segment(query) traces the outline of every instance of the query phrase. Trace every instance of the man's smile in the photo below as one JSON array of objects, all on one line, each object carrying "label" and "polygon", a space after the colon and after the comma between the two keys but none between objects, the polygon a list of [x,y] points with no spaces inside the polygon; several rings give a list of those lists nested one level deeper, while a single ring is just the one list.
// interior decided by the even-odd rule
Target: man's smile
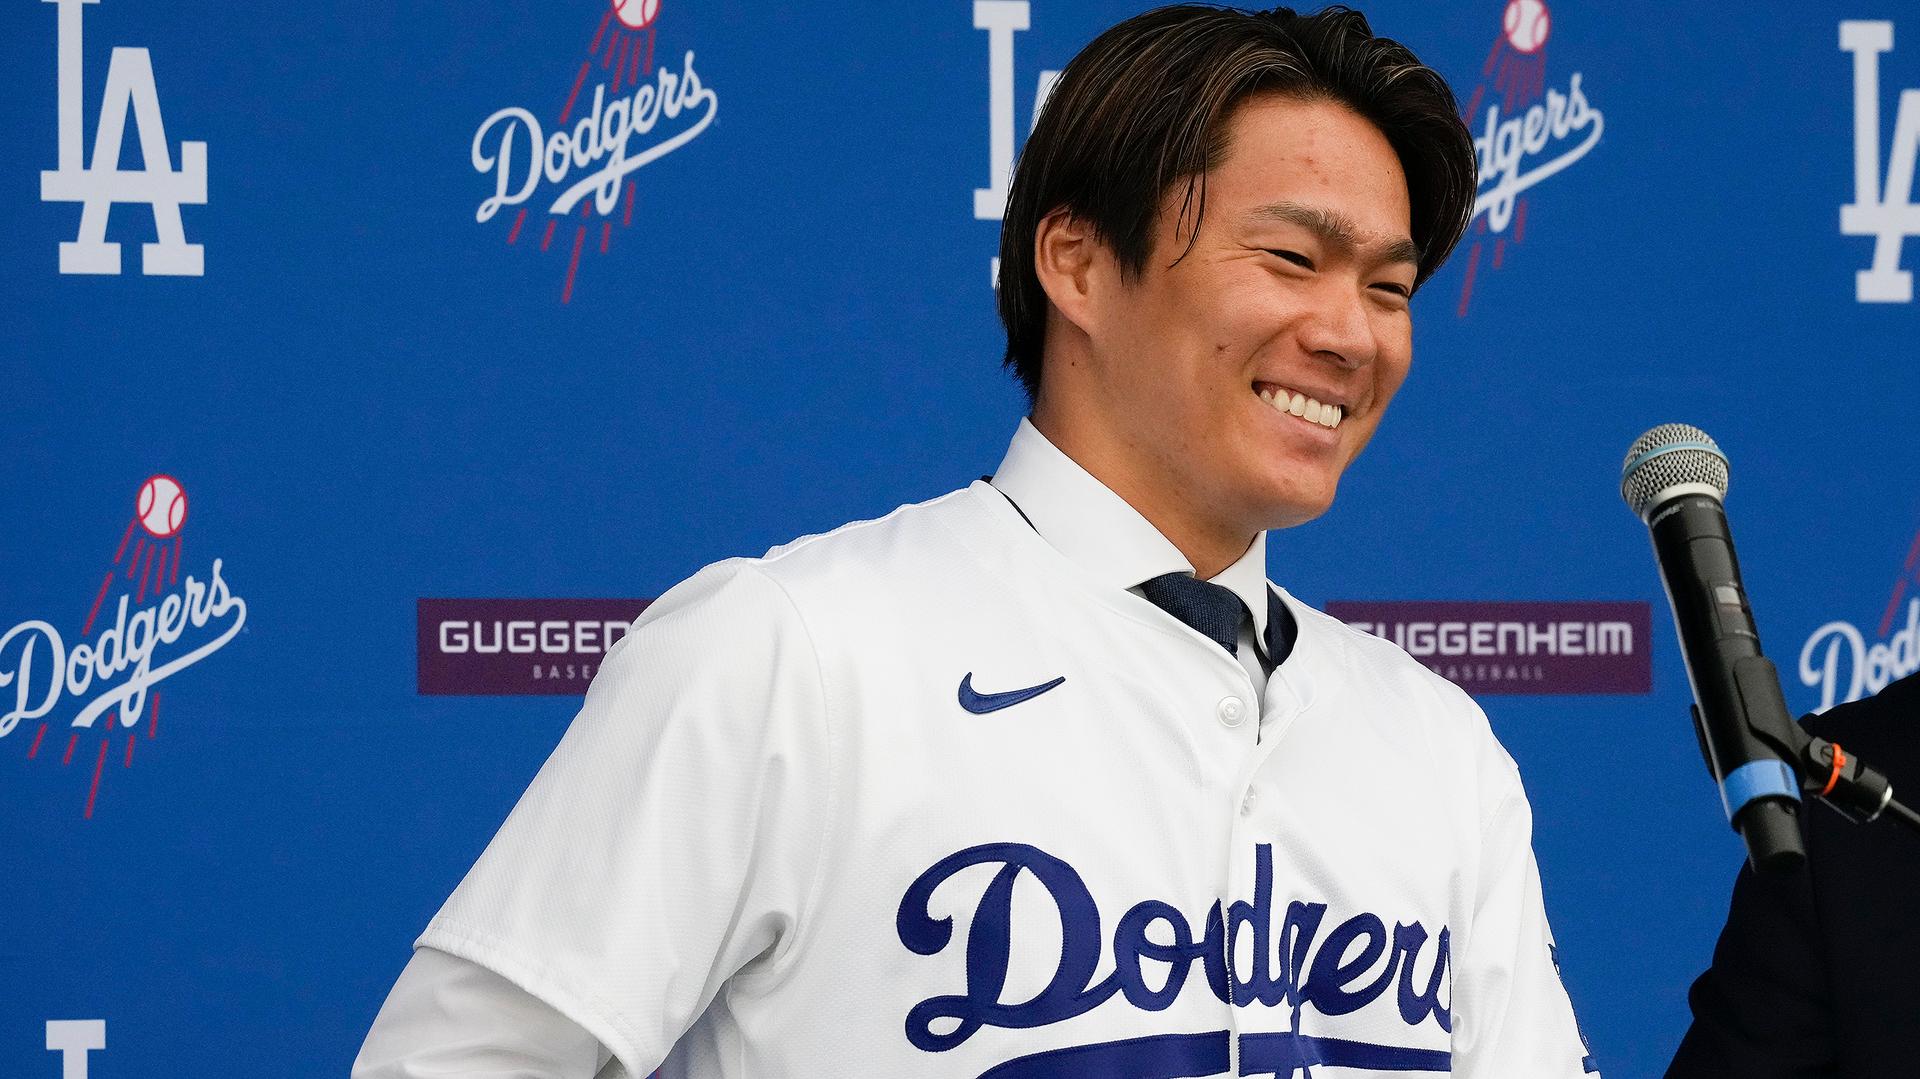
[{"label": "man's smile", "polygon": [[1346,406],[1332,401],[1324,402],[1315,396],[1274,383],[1256,381],[1254,388],[1259,397],[1276,411],[1330,429],[1337,429],[1346,413]]}]

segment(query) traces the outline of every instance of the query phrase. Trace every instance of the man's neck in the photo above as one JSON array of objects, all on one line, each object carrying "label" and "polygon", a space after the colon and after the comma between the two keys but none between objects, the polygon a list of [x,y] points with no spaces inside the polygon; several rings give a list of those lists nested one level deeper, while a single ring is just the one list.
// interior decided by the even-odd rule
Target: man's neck
[{"label": "man's neck", "polygon": [[1129,505],[1174,545],[1194,568],[1197,579],[1210,580],[1242,558],[1258,534],[1233,527],[1183,498],[1179,486],[1133,461],[1124,446],[1112,444],[1094,434],[1090,425],[1072,423],[1042,407],[1036,407],[1029,420],[1053,445]]}]

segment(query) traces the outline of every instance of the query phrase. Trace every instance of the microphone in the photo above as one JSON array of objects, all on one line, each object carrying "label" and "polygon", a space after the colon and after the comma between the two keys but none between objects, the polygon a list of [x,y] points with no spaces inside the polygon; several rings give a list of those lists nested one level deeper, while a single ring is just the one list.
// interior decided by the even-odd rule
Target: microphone
[{"label": "microphone", "polygon": [[1808,738],[1793,722],[1774,665],[1764,657],[1741,578],[1723,505],[1729,477],[1727,459],[1707,433],[1686,424],[1665,424],[1648,431],[1631,445],[1623,462],[1621,492],[1628,505],[1649,527],[1654,552],[1670,602],[1695,703],[1691,713],[1702,753],[1719,789],[1730,825],[1743,837],[1753,869],[1763,873],[1792,872],[1805,862],[1805,853],[1798,825],[1800,786],[1793,763]]}]

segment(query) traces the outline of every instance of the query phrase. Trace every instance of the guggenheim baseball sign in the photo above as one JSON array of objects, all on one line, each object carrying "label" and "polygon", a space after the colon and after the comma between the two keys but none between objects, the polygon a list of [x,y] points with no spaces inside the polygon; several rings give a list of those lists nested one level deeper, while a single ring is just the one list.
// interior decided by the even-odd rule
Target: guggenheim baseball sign
[{"label": "guggenheim baseball sign", "polygon": [[422,598],[417,601],[418,693],[428,695],[583,695],[604,657],[651,601],[647,599],[547,598]]},{"label": "guggenheim baseball sign", "polygon": [[1644,601],[1514,602],[1445,601],[1330,602],[1326,612],[1359,629],[1393,641],[1434,672],[1474,694],[1643,694],[1651,691],[1651,605]]}]

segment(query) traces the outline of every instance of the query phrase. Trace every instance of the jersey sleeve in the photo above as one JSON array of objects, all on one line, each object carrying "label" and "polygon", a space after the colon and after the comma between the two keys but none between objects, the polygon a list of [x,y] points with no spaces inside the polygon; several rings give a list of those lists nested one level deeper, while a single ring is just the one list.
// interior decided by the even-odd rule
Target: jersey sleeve
[{"label": "jersey sleeve", "polygon": [[423,1079],[434,1076],[512,1076],[516,1079],[586,1079],[601,1075],[610,1054],[592,1034],[544,1002],[491,970],[431,948],[417,949],[386,999],[351,1068],[350,1079]]},{"label": "jersey sleeve", "polygon": [[416,942],[487,967],[539,998],[599,1038],[634,1076],[651,1073],[733,973],[750,966],[774,974],[792,956],[818,877],[832,781],[825,697],[816,652],[803,620],[783,589],[752,563],[737,561],[709,567],[655,602],[606,658],[576,719],[481,857]]},{"label": "jersey sleeve", "polygon": [[1503,1079],[1515,1076],[1568,1079],[1599,1073],[1559,975],[1558,958],[1545,915],[1539,873],[1531,844],[1531,811],[1511,762],[1499,754],[1511,786],[1497,801],[1483,827],[1481,869],[1476,889],[1474,921],[1465,946],[1457,957],[1454,987],[1454,1073],[1464,1079]]}]

